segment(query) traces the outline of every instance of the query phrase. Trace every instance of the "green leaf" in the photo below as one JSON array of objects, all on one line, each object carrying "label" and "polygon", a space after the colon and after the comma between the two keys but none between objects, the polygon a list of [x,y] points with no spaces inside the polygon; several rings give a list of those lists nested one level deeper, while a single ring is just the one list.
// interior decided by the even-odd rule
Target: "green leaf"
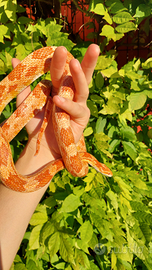
[{"label": "green leaf", "polygon": [[144,247],[143,243],[140,243],[140,241],[141,240],[137,241],[132,237],[132,230],[128,228],[127,223],[126,225],[127,233],[127,237],[130,254],[132,251],[132,253],[137,255],[141,260],[145,260],[145,254],[147,253],[147,249],[145,245]]},{"label": "green leaf", "polygon": [[117,261],[117,258],[114,252],[112,250],[111,257],[111,268],[114,269],[116,265]]},{"label": "green leaf", "polygon": [[128,22],[117,26],[115,29],[117,32],[122,33],[126,33],[130,31],[135,31],[136,29],[136,27],[134,23],[132,22]]},{"label": "green leaf", "polygon": [[121,100],[119,98],[115,97],[110,97],[112,98],[109,98],[107,105],[103,105],[103,109],[98,112],[105,115],[108,114],[116,114],[114,113],[119,114],[120,112],[120,104]]},{"label": "green leaf", "polygon": [[70,239],[71,238],[65,238],[61,236],[60,241],[60,249],[59,249],[61,257],[67,262],[69,262],[73,263],[74,261],[73,254],[73,250],[72,245]]},{"label": "green leaf", "polygon": [[101,0],[92,0],[89,7],[89,11],[92,12],[93,12],[100,15],[104,15],[105,14],[105,10],[106,10],[105,6],[103,5]]},{"label": "green leaf", "polygon": [[131,110],[127,109],[123,111],[120,111],[120,113],[119,118],[122,123],[124,123],[125,122],[126,124],[126,120],[129,120],[131,123],[132,121],[132,115]]},{"label": "green leaf", "polygon": [[8,0],[4,2],[6,3],[5,6],[5,12],[9,20],[17,22],[16,21],[16,15],[17,1],[15,0],[11,1],[13,0]]},{"label": "green leaf", "polygon": [[135,147],[131,142],[123,141],[122,142],[124,148],[125,154],[130,156],[132,160],[135,160],[137,156],[137,152]]},{"label": "green leaf", "polygon": [[38,212],[34,213],[30,221],[30,224],[34,226],[39,224],[43,224],[47,222],[48,218],[47,212],[45,211],[46,212],[41,213],[43,212]]},{"label": "green leaf", "polygon": [[42,224],[35,226],[32,230],[30,235],[29,244],[29,249],[32,250],[38,249],[40,245],[39,242],[40,232],[42,228],[43,224]]},{"label": "green leaf", "polygon": [[96,104],[93,104],[95,103],[90,100],[87,100],[87,105],[90,110],[91,115],[96,116],[94,117],[98,117],[98,110]]},{"label": "green leaf", "polygon": [[54,225],[52,222],[48,221],[43,227],[41,231],[40,239],[43,244],[44,244],[45,240],[53,234],[55,230]]},{"label": "green leaf", "polygon": [[112,142],[110,144],[109,148],[109,152],[112,153],[114,152],[117,146],[119,146],[121,141],[117,139],[116,139],[112,140]]},{"label": "green leaf", "polygon": [[87,192],[91,190],[93,186],[92,182],[87,182],[87,184],[85,188],[85,192]]},{"label": "green leaf", "polygon": [[115,77],[113,76],[119,77],[119,74],[117,73],[117,69],[116,69],[112,66],[104,70],[102,70],[102,74],[106,77],[110,78],[111,77]]},{"label": "green leaf", "polygon": [[[26,266],[22,263],[17,263],[12,270],[27,270]],[[11,270],[11,269],[10,268],[10,270]]]},{"label": "green leaf", "polygon": [[121,1],[118,0],[113,2],[112,0],[112,3],[110,7],[109,8],[110,13],[114,14],[118,12],[123,12],[121,11],[127,10],[121,2]]},{"label": "green leaf", "polygon": [[60,245],[60,236],[59,232],[56,232],[49,238],[48,245],[50,256],[51,257],[52,257],[58,252]]},{"label": "green leaf", "polygon": [[20,18],[19,16],[18,23],[21,24],[29,24],[31,21],[31,19],[27,17],[23,16],[21,16]]},{"label": "green leaf", "polygon": [[5,24],[8,20],[8,19],[5,12],[4,13],[4,9],[1,5],[0,7],[0,18],[1,24]]},{"label": "green leaf", "polygon": [[128,260],[123,261],[125,260],[121,260],[120,257],[117,264],[118,269],[132,270],[132,265],[128,262],[126,261]]},{"label": "green leaf", "polygon": [[107,20],[107,23],[111,25],[112,23],[112,19],[110,15],[106,10],[103,18],[106,22]]},{"label": "green leaf", "polygon": [[136,18],[140,18],[147,17],[151,14],[151,10],[149,6],[145,4],[139,4],[141,5],[137,6],[135,15],[133,16]]},{"label": "green leaf", "polygon": [[141,86],[140,86],[138,81],[133,81],[135,80],[131,81],[131,89],[133,89],[135,91],[141,91]]},{"label": "green leaf", "polygon": [[126,12],[121,12],[117,13],[117,14],[113,16],[113,21],[118,24],[122,24],[127,22],[131,20],[133,20],[133,18],[130,13]]},{"label": "green leaf", "polygon": [[12,64],[11,59],[12,61],[12,55],[8,54],[10,53],[5,52],[6,62],[5,63],[7,70],[11,72],[12,70]]},{"label": "green leaf", "polygon": [[128,126],[123,126],[120,130],[120,134],[123,140],[135,141],[136,139],[135,131],[130,127]]},{"label": "green leaf", "polygon": [[105,118],[99,117],[96,123],[96,133],[104,132],[104,129],[107,122],[107,119]]},{"label": "green leaf", "polygon": [[113,27],[109,25],[104,25],[102,29],[102,32],[99,34],[102,36],[108,37],[107,38],[109,42],[112,38],[115,42],[116,41],[122,38],[123,36],[123,34],[117,33],[115,31]]},{"label": "green leaf", "polygon": [[54,193],[56,190],[56,186],[54,182],[52,181],[51,180],[49,187],[50,191]]},{"label": "green leaf", "polygon": [[90,136],[93,132],[93,131],[92,127],[89,127],[85,129],[83,133],[84,137]]},{"label": "green leaf", "polygon": [[46,42],[47,46],[65,46],[69,52],[71,50],[74,44],[73,43],[69,38],[68,40],[68,34],[66,33],[60,32],[61,28],[61,26],[56,24],[52,22],[48,25],[48,37]]},{"label": "green leaf", "polygon": [[117,202],[118,199],[116,194],[111,190],[109,190],[106,194],[110,200],[112,205],[114,208],[114,209],[118,210],[118,200]]},{"label": "green leaf", "polygon": [[92,207],[92,211],[90,213],[91,222],[92,222],[94,226],[96,226],[99,231],[101,230],[99,229],[103,229],[101,225],[102,225],[103,221],[103,217],[101,217],[101,216],[96,214],[96,213],[93,212],[94,209]]},{"label": "green leaf", "polygon": [[110,148],[109,147],[109,145],[107,141],[109,140],[109,137],[102,132],[98,133],[97,132],[94,136],[96,145],[99,150],[104,153],[108,156],[111,157],[111,155],[106,149]]},{"label": "green leaf", "polygon": [[93,228],[89,220],[87,221],[85,221],[81,226],[78,231],[80,234],[80,238],[81,236],[82,241],[89,242],[91,240],[93,233]]},{"label": "green leaf", "polygon": [[149,58],[143,63],[142,64],[143,69],[147,69],[152,68],[152,57]]},{"label": "green leaf", "polygon": [[[97,269],[93,268],[94,267],[89,268],[90,266],[90,262],[87,255],[86,255],[84,251],[77,249],[76,252],[76,259],[79,264],[85,267],[84,268],[84,269],[93,270],[98,270],[98,267]],[[95,266],[95,264],[92,265]]]},{"label": "green leaf", "polygon": [[[25,12],[27,10],[25,8],[19,5],[17,5],[17,12],[20,13]],[[15,2],[16,2],[16,1],[15,0]]]},{"label": "green leaf", "polygon": [[55,200],[54,196],[50,196],[43,201],[43,205],[51,209],[52,208],[57,204],[56,200]]},{"label": "green leaf", "polygon": [[0,42],[4,43],[4,37],[8,37],[9,30],[7,26],[3,25],[0,25]]},{"label": "green leaf", "polygon": [[95,177],[95,173],[93,172],[94,173],[90,172],[86,175],[88,176],[84,176],[86,177],[82,180],[87,183],[87,187],[85,188],[85,192],[86,191],[90,190],[92,186],[92,182],[94,181]]},{"label": "green leaf", "polygon": [[134,79],[140,80],[141,79],[141,75],[133,71],[129,70],[127,70],[126,73],[127,77],[131,79],[132,80],[136,80]]},{"label": "green leaf", "polygon": [[100,96],[96,94],[92,94],[90,97],[91,100],[96,103],[102,105],[104,103],[104,99]]},{"label": "green leaf", "polygon": [[76,210],[81,204],[79,197],[78,197],[73,194],[69,194],[71,195],[67,196],[63,202],[62,206],[60,210],[60,212],[65,212],[69,213],[67,212],[72,212]]},{"label": "green leaf", "polygon": [[4,62],[0,59],[0,74],[5,74],[5,66]]},{"label": "green leaf", "polygon": [[145,96],[148,96],[151,100],[152,98],[152,90],[144,90],[143,93],[147,95]]},{"label": "green leaf", "polygon": [[108,25],[104,25],[102,29],[102,32],[99,34],[103,36],[110,37],[112,35],[114,35],[115,31],[114,33],[114,28],[112,26]]},{"label": "green leaf", "polygon": [[122,190],[123,196],[129,200],[131,200],[131,196],[130,191],[131,189],[129,185],[124,182],[120,176],[115,176],[114,178],[114,182],[115,180],[117,182],[120,189]]},{"label": "green leaf", "polygon": [[147,99],[147,97],[144,93],[144,92],[140,93],[131,93],[129,97],[128,98],[130,102],[131,109],[132,111],[140,109],[143,107]]},{"label": "green leaf", "polygon": [[26,50],[24,45],[22,44],[18,44],[20,45],[16,46],[16,59],[17,57],[20,61],[24,59],[28,54],[28,52]]},{"label": "green leaf", "polygon": [[138,59],[133,66],[136,71],[138,71],[140,67],[141,63],[140,59]]},{"label": "green leaf", "polygon": [[120,33],[116,33],[114,28],[112,26],[108,25],[104,25],[102,29],[102,33],[101,31],[100,35],[103,36],[107,37],[107,39],[109,42],[112,38],[115,42],[116,41],[122,38],[123,36],[124,35]]},{"label": "green leaf", "polygon": [[[133,255],[130,251],[128,247],[129,246],[123,245],[120,250],[119,248],[118,250],[122,251],[117,253],[119,253],[118,256],[118,257],[121,261],[122,263],[123,261],[123,265],[126,266],[125,270],[132,270],[132,267],[131,267],[133,259]],[[128,265],[125,265],[126,261],[128,262]],[[129,263],[130,261],[130,265]]]},{"label": "green leaf", "polygon": [[96,70],[103,70],[110,66],[113,61],[113,59],[111,58],[106,57],[108,56],[100,55],[98,58],[97,63],[95,69]]},{"label": "green leaf", "polygon": [[[133,182],[134,186],[140,189],[147,190],[148,188],[145,182],[143,180],[142,182],[141,175],[136,171],[131,171],[127,173],[127,177]],[[140,208],[141,210],[141,207]]]},{"label": "green leaf", "polygon": [[79,239],[76,239],[76,243],[75,244],[78,249],[82,250],[87,254],[89,254],[88,247],[88,243],[85,243],[87,242],[80,240],[82,239],[77,238]]},{"label": "green leaf", "polygon": [[104,79],[101,73],[102,72],[98,72],[95,78],[95,83],[97,88],[100,89],[103,87],[104,83]]},{"label": "green leaf", "polygon": [[142,231],[147,242],[150,242],[151,241],[151,237],[152,233],[150,226],[146,223],[141,223],[140,226],[141,231]]},{"label": "green leaf", "polygon": [[32,259],[29,259],[28,263],[26,265],[28,270],[40,270],[40,266],[39,268],[38,263],[36,263],[36,261]]}]

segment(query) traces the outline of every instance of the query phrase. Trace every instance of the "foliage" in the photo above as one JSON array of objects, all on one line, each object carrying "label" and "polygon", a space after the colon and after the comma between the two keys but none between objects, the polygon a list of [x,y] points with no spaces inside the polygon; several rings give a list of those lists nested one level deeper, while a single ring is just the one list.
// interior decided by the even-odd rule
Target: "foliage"
[{"label": "foliage", "polygon": [[[10,270],[25,269],[51,269],[82,270],[115,269],[113,270],[152,269],[152,210],[152,164],[151,151],[152,139],[148,137],[149,127],[152,127],[152,115],[148,114],[152,101],[152,77],[151,73],[152,59],[134,59],[120,69],[118,69],[114,53],[109,52],[99,57],[90,86],[90,95],[88,99],[88,106],[91,112],[90,122],[84,132],[88,152],[92,153],[100,161],[110,167],[113,172],[113,178],[107,178],[98,173],[91,167],[88,175],[82,179],[72,177],[66,170],[54,177],[47,191],[32,217],[20,248],[12,266]],[[23,8],[17,4],[16,0],[0,0],[0,14],[1,18],[0,33],[0,72],[1,80],[11,69],[11,58],[16,57],[21,60],[32,51],[44,46],[63,45],[76,57],[81,61],[89,43],[74,44],[68,39],[68,35],[59,30],[63,27],[50,18],[44,20],[40,19],[34,22],[27,17],[22,16]],[[151,15],[151,1],[129,1],[109,0],[105,1],[91,0],[90,5],[90,12],[102,16],[107,23],[102,29],[101,35],[106,34],[106,44],[111,38],[115,41],[128,31],[137,29],[139,22]],[[26,140],[26,134],[24,130],[11,142],[14,159],[17,158]],[[15,108],[15,99],[6,107],[1,116],[1,122],[9,116]]]},{"label": "foliage", "polygon": [[[152,2],[149,0],[123,0],[125,1],[118,0],[112,1],[114,0],[90,0],[89,11],[94,14],[94,18],[96,19],[99,24],[99,29],[96,29],[96,32],[88,35],[94,36],[92,35],[96,36],[105,37],[102,41],[102,49],[109,44],[111,40],[115,42],[121,39],[128,32],[137,30],[140,23],[143,22],[142,31],[142,42],[145,40],[144,36],[149,34],[149,19],[151,18],[151,14]],[[86,14],[89,12],[87,11]]]}]

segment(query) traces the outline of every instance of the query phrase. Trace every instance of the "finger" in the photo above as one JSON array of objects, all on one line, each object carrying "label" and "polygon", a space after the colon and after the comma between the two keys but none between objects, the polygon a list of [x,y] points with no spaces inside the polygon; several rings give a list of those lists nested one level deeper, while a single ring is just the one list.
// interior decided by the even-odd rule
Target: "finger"
[{"label": "finger", "polygon": [[[16,106],[18,107],[29,94],[31,91],[30,87],[26,87],[28,88],[25,88],[22,92],[18,94],[16,102]],[[12,65],[14,69],[20,62],[18,59],[14,58],[12,60]]]},{"label": "finger", "polygon": [[53,101],[57,107],[58,107],[67,112],[74,121],[81,125],[81,122],[84,127],[86,125],[88,121],[90,116],[90,112],[87,106],[81,106],[80,104],[63,97],[57,95],[53,97]]},{"label": "finger", "polygon": [[15,58],[12,59],[12,65],[14,69],[20,62],[21,61]]},{"label": "finger", "polygon": [[51,75],[52,82],[55,89],[59,88],[65,65],[67,56],[67,51],[65,47],[61,46],[57,48],[54,53],[51,63],[50,71]]},{"label": "finger", "polygon": [[85,74],[88,85],[91,81],[92,76],[94,69],[96,65],[97,60],[100,52],[99,46],[95,44],[91,44],[88,48],[86,53],[81,63],[81,66],[84,73]]},{"label": "finger", "polygon": [[76,59],[72,59],[70,63],[70,69],[73,79],[76,90],[74,97],[74,101],[82,104],[82,105],[86,104],[86,101],[88,97],[89,91],[87,81],[84,73],[78,60]]},{"label": "finger", "polygon": [[85,128],[89,120],[90,114],[90,112],[87,106],[81,106],[80,104],[70,100],[56,95],[57,96],[54,96],[53,100],[56,105],[65,111],[70,115],[70,125],[73,131],[74,138],[76,143],[79,141]]}]

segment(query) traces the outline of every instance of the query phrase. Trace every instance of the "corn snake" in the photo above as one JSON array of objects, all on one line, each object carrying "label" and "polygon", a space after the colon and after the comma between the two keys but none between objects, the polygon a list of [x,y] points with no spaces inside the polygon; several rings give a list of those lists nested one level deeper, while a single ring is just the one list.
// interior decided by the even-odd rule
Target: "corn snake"
[{"label": "corn snake", "polygon": [[[39,110],[48,102],[46,108],[46,115],[49,111],[49,97],[51,86],[49,81],[44,80],[40,82],[27,98],[17,109],[5,123],[0,128],[0,179],[4,185],[13,190],[21,192],[32,192],[46,185],[53,177],[57,172],[65,168],[74,176],[79,177],[85,176],[88,171],[88,163],[101,173],[107,176],[112,177],[112,172],[105,165],[99,162],[90,154],[86,152],[85,144],[83,135],[77,145],[75,145],[74,138],[70,125],[70,116],[66,113],[62,111],[54,105],[51,113],[56,137],[58,143],[62,158],[51,162],[37,172],[27,176],[23,176],[18,173],[14,165],[10,148],[9,143],[29,120],[36,115]],[[8,76],[4,78],[0,84],[0,114],[7,104],[27,86],[43,74],[49,70],[52,57],[56,48],[57,47],[46,47],[35,51],[26,57]],[[68,98],[72,100],[74,93],[74,85],[69,68],[69,63],[73,56],[69,53],[68,53],[61,86],[58,95]]]}]

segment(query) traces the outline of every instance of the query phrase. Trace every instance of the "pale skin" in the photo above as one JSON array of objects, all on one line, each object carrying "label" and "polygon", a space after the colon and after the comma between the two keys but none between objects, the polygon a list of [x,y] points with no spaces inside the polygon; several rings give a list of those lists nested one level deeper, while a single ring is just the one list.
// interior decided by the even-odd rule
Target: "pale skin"
[{"label": "pale skin", "polygon": [[[78,142],[81,136],[83,131],[87,124],[89,119],[90,113],[86,103],[89,93],[88,86],[91,80],[99,53],[99,48],[96,44],[91,44],[86,53],[81,64],[75,59],[71,60],[70,65],[71,72],[75,85],[76,91],[73,102],[66,99],[62,100],[56,95],[57,89],[59,88],[67,53],[65,47],[58,47],[56,50],[52,60],[50,69],[53,86],[52,96],[53,98],[53,102],[59,107],[66,111],[71,117],[71,126],[74,134],[75,142]],[[0,270],[9,270],[23,237],[32,215],[36,207],[46,190],[49,184],[37,191],[30,193],[22,193],[16,192],[7,188],[0,182]],[[44,114],[44,109],[38,115],[29,122],[26,126],[29,138],[27,145],[21,155],[16,164],[16,167],[19,173],[26,175],[36,171],[47,163],[60,157],[60,153],[55,138],[51,120],[50,120],[42,140],[40,150],[37,156],[34,156],[36,147],[37,134]],[[18,95],[17,102],[17,106],[21,103],[30,91],[30,88],[26,88],[23,92]],[[14,68],[19,62],[19,60],[13,58],[12,63]]]}]

